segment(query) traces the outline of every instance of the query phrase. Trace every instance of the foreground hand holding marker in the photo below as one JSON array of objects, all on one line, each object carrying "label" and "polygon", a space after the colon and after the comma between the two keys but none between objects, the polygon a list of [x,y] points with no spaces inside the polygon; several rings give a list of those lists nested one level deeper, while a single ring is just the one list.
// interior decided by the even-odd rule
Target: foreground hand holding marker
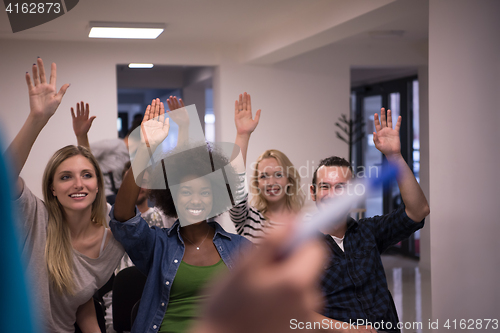
[{"label": "foreground hand holding marker", "polygon": [[273,333],[292,332],[289,322],[293,318],[300,322],[310,322],[314,320],[313,314],[322,298],[317,285],[317,278],[322,272],[327,252],[320,239],[316,239],[302,244],[299,251],[295,251],[281,261],[276,261],[277,254],[290,236],[293,229],[292,224],[278,226],[269,232],[259,246],[249,250],[247,255],[240,261],[234,271],[214,283],[211,294],[201,312],[201,320],[190,333]]},{"label": "foreground hand holding marker", "polygon": [[304,220],[300,223],[283,249],[279,258],[285,258],[307,241],[317,236],[319,231],[326,230],[330,230],[345,222],[345,218],[351,208],[363,200],[369,192],[396,177],[398,173],[397,166],[388,163],[384,168],[381,177],[369,178],[365,180],[357,180],[351,183],[351,187],[355,189],[361,186],[364,191],[344,191],[344,193],[331,201],[327,208],[320,211],[309,220],[307,221]]}]

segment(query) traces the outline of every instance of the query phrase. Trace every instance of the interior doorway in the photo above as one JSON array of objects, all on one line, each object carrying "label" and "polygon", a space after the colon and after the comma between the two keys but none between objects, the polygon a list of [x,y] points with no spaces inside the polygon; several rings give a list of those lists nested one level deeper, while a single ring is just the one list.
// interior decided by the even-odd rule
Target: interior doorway
[{"label": "interior doorway", "polygon": [[[202,127],[204,129],[207,141],[215,141],[215,118],[213,110],[213,81],[214,67],[206,66],[155,66],[151,68],[130,68],[125,63],[116,65],[117,78],[118,104],[117,125],[118,137],[123,138],[133,127],[134,119],[140,122],[146,108],[154,98],[160,98],[167,108],[166,99],[171,96],[183,99],[186,105],[195,104]],[[178,129],[176,124],[172,123],[170,130],[170,137],[176,138]]]},{"label": "interior doorway", "polygon": [[[379,82],[366,83],[351,88],[351,119],[361,118],[365,123],[363,127],[364,137],[353,148],[353,168],[358,171],[361,166],[365,170],[375,170],[380,174],[387,162],[385,156],[376,149],[373,142],[374,122],[374,113],[380,113],[381,106],[391,110],[394,124],[400,114],[402,118],[400,133],[402,155],[419,182],[420,159],[419,116],[419,90],[418,79],[416,75],[406,77]],[[402,202],[396,180],[371,193],[364,203],[364,208],[368,217],[386,214],[397,208]],[[390,253],[396,253],[415,258],[419,258],[420,252],[420,234],[418,230],[408,239],[399,243],[387,251]]]}]

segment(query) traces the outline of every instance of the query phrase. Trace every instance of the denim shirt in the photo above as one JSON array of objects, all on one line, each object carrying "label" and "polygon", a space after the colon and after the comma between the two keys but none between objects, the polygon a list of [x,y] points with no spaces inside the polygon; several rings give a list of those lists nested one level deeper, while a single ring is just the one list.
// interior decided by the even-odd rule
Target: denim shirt
[{"label": "denim shirt", "polygon": [[[114,217],[114,206],[110,213],[111,218],[110,226],[114,236],[123,246],[131,259],[138,269],[147,276],[147,280],[143,292],[139,309],[131,333],[148,332],[154,333],[158,331],[163,320],[169,301],[171,287],[184,254],[185,246],[180,233],[180,225],[178,219],[171,228],[150,227],[136,209],[136,216],[125,222],[119,222]],[[221,258],[230,271],[234,268],[234,261],[251,243],[242,236],[228,233],[215,221],[208,221],[215,229],[215,234],[213,238],[213,242]]]}]

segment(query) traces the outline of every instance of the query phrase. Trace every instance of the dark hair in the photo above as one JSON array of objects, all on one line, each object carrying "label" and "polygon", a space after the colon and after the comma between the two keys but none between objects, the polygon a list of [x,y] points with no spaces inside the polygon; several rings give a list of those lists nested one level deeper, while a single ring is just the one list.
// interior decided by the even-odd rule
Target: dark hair
[{"label": "dark hair", "polygon": [[126,135],[126,137],[130,136],[131,133],[137,128],[141,126],[143,115],[139,114],[136,114],[132,122],[131,126]]},{"label": "dark hair", "polygon": [[321,160],[318,166],[314,172],[312,182],[312,186],[316,189],[317,173],[318,169],[323,166],[330,167],[330,166],[345,167],[349,168],[352,174],[353,170],[351,164],[346,160],[343,158],[336,156],[332,156]]},{"label": "dark hair", "polygon": [[[162,159],[162,163],[157,163],[151,172],[150,182],[158,188],[158,184],[165,184],[166,189],[151,189],[149,197],[163,212],[166,216],[173,217],[178,217],[170,187],[181,183],[182,179],[188,176],[193,176],[201,177],[206,176],[222,168],[226,182],[215,182],[210,179],[213,190],[212,193],[221,193],[221,191],[228,191],[230,199],[235,196],[231,192],[228,184],[236,184],[238,180],[238,176],[235,171],[230,165],[229,159],[216,147],[207,145],[203,145],[192,148],[187,148],[183,146],[180,148],[176,148],[170,152]],[[223,212],[231,208],[231,204],[214,197],[212,211],[215,212]],[[168,173],[169,183],[164,174]]]},{"label": "dark hair", "polygon": [[126,173],[131,167],[131,161],[127,161],[124,165],[124,167],[122,173],[122,181],[124,178]]}]

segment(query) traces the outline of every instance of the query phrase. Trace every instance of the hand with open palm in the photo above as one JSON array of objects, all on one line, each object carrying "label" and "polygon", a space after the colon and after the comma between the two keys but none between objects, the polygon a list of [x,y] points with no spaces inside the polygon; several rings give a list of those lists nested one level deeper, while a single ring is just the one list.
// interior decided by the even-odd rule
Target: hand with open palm
[{"label": "hand with open palm", "polygon": [[387,110],[387,116],[384,108],[381,108],[380,120],[378,114],[374,114],[374,120],[376,131],[377,132],[373,132],[373,140],[376,148],[380,151],[389,159],[393,157],[401,154],[401,144],[399,135],[402,119],[400,115],[394,129],[393,128],[391,110]]},{"label": "hand with open palm", "polygon": [[239,100],[235,101],[235,122],[238,135],[250,135],[254,131],[257,126],[259,122],[261,110],[257,110],[254,118],[252,118],[251,95],[246,93],[239,95]]},{"label": "hand with open palm", "polygon": [[171,96],[167,100],[167,104],[170,110],[168,113],[172,120],[180,126],[178,127],[188,127],[190,122],[188,113],[183,101],[180,97],[178,100],[176,96]]},{"label": "hand with open palm", "polygon": [[69,85],[70,84],[64,84],[57,93],[56,84],[57,73],[56,64],[52,62],[51,69],[51,73],[49,81],[47,83],[45,71],[42,59],[38,57],[37,64],[33,64],[32,70],[33,74],[33,82],[28,72],[26,72],[26,80],[29,92],[30,110],[30,115],[34,117],[35,119],[47,122],[50,117],[55,113]]},{"label": "hand with open palm", "polygon": [[151,148],[153,152],[163,141],[168,135],[169,129],[169,119],[165,115],[164,105],[158,97],[152,101],[151,105],[148,105],[141,125],[141,141]]},{"label": "hand with open palm", "polygon": [[73,129],[76,137],[81,137],[79,136],[87,135],[96,116],[89,117],[89,104],[85,102],[85,109],[84,106],[84,102],[82,101],[76,104],[76,115],[74,109],[75,108],[71,108],[72,119],[73,123]]}]

